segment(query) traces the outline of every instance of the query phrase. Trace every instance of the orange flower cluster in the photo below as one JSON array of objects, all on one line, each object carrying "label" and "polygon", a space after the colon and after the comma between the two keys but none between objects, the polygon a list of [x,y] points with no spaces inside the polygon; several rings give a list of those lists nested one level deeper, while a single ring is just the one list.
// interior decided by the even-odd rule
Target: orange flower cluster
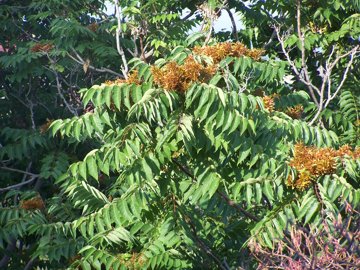
[{"label": "orange flower cluster", "polygon": [[[185,60],[183,64],[180,65],[175,62],[170,62],[160,68],[155,66],[151,66],[151,71],[154,78],[154,83],[167,90],[173,90],[181,92],[185,92],[192,82],[208,82],[215,73],[221,60],[228,56],[238,57],[243,56],[247,56],[252,58],[255,60],[259,60],[264,51],[259,49],[248,49],[241,43],[238,42],[234,43],[226,42],[224,43],[220,43],[212,46],[196,47],[192,50],[194,54],[207,56],[212,59],[212,63],[199,62],[195,60],[193,55],[189,55]],[[109,85],[125,83],[129,83],[141,84],[141,82],[138,78],[138,74],[135,69],[129,76],[128,80],[118,79],[114,81],[106,81],[105,84]]]},{"label": "orange flower cluster", "polygon": [[131,256],[129,255],[131,254],[118,254],[117,258],[119,259],[120,263],[130,269],[141,269],[147,261],[147,260],[143,253],[141,253],[133,252]]},{"label": "orange flower cluster", "polygon": [[236,43],[224,42],[226,43],[221,43],[211,46],[200,47],[198,46],[193,49],[194,54],[207,56],[212,59],[213,64],[199,62],[195,60],[193,54],[187,57],[182,65],[180,65],[175,62],[170,62],[161,68],[153,66],[152,69],[152,73],[154,77],[154,82],[160,86],[167,90],[175,90],[181,92],[185,92],[191,83],[196,82],[208,82],[215,73],[221,60],[228,56],[238,57],[243,56],[248,56],[258,61],[264,50],[254,49],[248,49],[242,44],[238,42]]},{"label": "orange flower cluster", "polygon": [[35,197],[28,200],[22,200],[20,203],[20,208],[28,210],[44,209],[45,207],[44,201],[43,201],[41,197]]},{"label": "orange flower cluster", "polygon": [[93,23],[87,26],[87,28],[93,32],[96,32],[98,28],[98,24],[97,23]]},{"label": "orange flower cluster", "polygon": [[336,158],[343,158],[344,156],[348,156],[354,159],[360,158],[360,148],[357,148],[353,151],[350,146],[346,145],[343,146],[337,150],[328,147],[324,148],[319,148],[311,146],[306,146],[301,143],[295,144],[295,151],[294,156],[289,165],[297,170],[298,174],[297,179],[293,179],[292,175],[287,180],[287,185],[300,190],[303,190],[309,187],[317,178],[321,176],[330,174],[335,172],[336,168]]},{"label": "orange flower cluster", "polygon": [[105,81],[105,84],[108,85],[116,85],[124,83],[131,84],[135,83],[133,84],[140,85],[141,83],[141,82],[138,77],[138,71],[136,70],[132,70],[127,79],[117,79],[113,81],[107,80],[109,81]]},{"label": "orange flower cluster", "polygon": [[167,90],[176,90],[181,92],[185,92],[188,88],[191,83],[196,82],[205,82],[209,81],[211,77],[215,74],[217,67],[214,65],[205,64],[197,62],[191,54],[185,59],[184,64],[180,65],[175,62],[170,62],[161,68],[154,66],[151,68],[155,83],[160,86]]},{"label": "orange flower cluster", "polygon": [[297,106],[289,107],[284,111],[284,112],[292,118],[295,119],[300,119],[303,112],[303,106],[301,105],[295,105]]},{"label": "orange flower cluster", "polygon": [[263,101],[265,109],[266,109],[270,112],[274,111],[275,104],[274,100],[274,96],[272,95],[268,96],[266,94],[263,98],[262,97]]},{"label": "orange flower cluster", "polygon": [[[277,111],[282,111],[293,119],[300,119],[303,112],[303,106],[299,104],[299,105],[294,106],[286,108],[284,111],[283,110],[279,110]],[[270,112],[273,112],[275,109],[275,99],[279,97],[279,94],[273,94],[268,96],[266,95],[265,95],[262,97],[265,109],[266,109]]]},{"label": "orange flower cluster", "polygon": [[38,43],[34,45],[30,50],[32,52],[48,52],[54,48],[54,45],[50,43],[40,44],[42,43]]},{"label": "orange flower cluster", "polygon": [[53,119],[49,119],[47,118],[45,123],[40,126],[39,129],[40,133],[42,134],[46,133],[51,124],[54,120]]},{"label": "orange flower cluster", "polygon": [[215,64],[219,63],[222,60],[228,56],[238,57],[245,56],[251,57],[255,60],[259,60],[265,51],[261,49],[249,49],[243,44],[239,42],[234,43],[226,42],[223,43],[219,43],[215,45],[211,46],[207,46],[203,47],[197,46],[193,49],[193,53],[201,55],[205,55],[212,58]]}]

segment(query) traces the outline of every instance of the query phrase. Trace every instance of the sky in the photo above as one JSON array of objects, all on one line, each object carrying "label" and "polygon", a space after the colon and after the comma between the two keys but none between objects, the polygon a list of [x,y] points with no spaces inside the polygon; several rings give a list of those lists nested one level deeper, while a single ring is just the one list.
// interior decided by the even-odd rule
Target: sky
[{"label": "sky", "polygon": [[[232,26],[231,21],[226,11],[222,11],[221,14],[221,15],[214,23],[214,28],[215,32],[224,31],[232,31]],[[233,14],[237,30],[244,28],[241,22],[240,17],[236,14],[234,9],[230,10]],[[200,30],[200,26],[196,27],[191,31],[195,32]],[[183,13],[183,17],[184,16],[190,12],[190,10],[186,10],[186,8]]]},{"label": "sky", "polygon": [[[224,31],[232,31],[232,26],[231,21],[226,11],[222,11],[221,15],[214,23],[214,28],[215,32]],[[243,29],[243,25],[239,16],[236,14],[234,9],[230,10],[232,11],[237,29],[238,30]],[[114,4],[108,2],[106,5],[107,8],[106,13],[111,14],[113,14],[114,10]],[[181,17],[183,17],[187,15],[190,11],[189,9],[185,9]],[[200,25],[196,27],[195,27],[190,31],[192,32],[196,32],[200,30]]]}]

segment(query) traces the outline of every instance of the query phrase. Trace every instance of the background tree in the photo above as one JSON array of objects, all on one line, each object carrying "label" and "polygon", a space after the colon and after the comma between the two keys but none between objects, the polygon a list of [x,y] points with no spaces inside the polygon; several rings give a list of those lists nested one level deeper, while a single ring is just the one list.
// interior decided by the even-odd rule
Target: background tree
[{"label": "background tree", "polygon": [[[300,225],[308,228],[333,224],[332,214],[348,216],[350,207],[356,209],[359,204],[359,101],[356,85],[359,60],[359,1],[277,1],[259,1],[243,3],[238,1],[140,1],[112,2],[113,12],[106,12],[105,1],[2,1],[0,8],[4,30],[1,34],[1,104],[0,167],[2,206],[0,213],[1,267],[30,269],[34,266],[53,269],[70,268],[80,269],[196,268],[217,267],[223,269],[256,267],[256,261],[246,255],[248,242],[269,248],[281,239],[286,239],[290,227]],[[242,15],[244,30],[239,31],[233,22],[232,31],[215,33],[212,26],[223,12],[234,22],[234,11]],[[193,25],[201,25],[201,31],[188,36]],[[243,42],[223,42],[231,39]]]}]

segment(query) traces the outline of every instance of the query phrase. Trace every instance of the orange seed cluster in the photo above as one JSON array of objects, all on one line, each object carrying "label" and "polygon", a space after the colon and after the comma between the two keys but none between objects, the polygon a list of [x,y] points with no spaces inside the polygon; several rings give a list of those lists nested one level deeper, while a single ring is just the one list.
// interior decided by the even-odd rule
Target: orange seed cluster
[{"label": "orange seed cluster", "polygon": [[40,133],[42,134],[46,133],[51,124],[54,120],[53,119],[49,119],[47,118],[45,123],[40,126],[39,129]]},{"label": "orange seed cluster", "polygon": [[203,55],[212,59],[212,64],[195,61],[193,54],[187,57],[182,65],[180,65],[175,62],[171,62],[160,68],[155,66],[152,67],[152,73],[154,77],[154,82],[160,86],[167,90],[175,90],[181,92],[185,92],[191,83],[196,82],[208,82],[215,73],[218,67],[219,62],[228,56],[240,57],[241,56],[248,56],[258,61],[264,50],[254,49],[247,49],[242,43],[236,42],[237,43],[224,42],[226,43],[221,43],[211,46],[200,47],[198,46],[193,49],[193,53],[197,55]]},{"label": "orange seed cluster", "polygon": [[266,94],[263,98],[262,97],[263,101],[265,109],[266,109],[270,112],[274,111],[275,104],[274,100],[274,96],[272,95],[268,96]]},{"label": "orange seed cluster", "polygon": [[219,63],[222,60],[226,57],[229,56],[237,57],[246,56],[253,58],[255,60],[259,60],[265,51],[261,49],[249,49],[243,44],[239,42],[233,43],[227,42],[219,43],[215,45],[211,46],[207,46],[203,47],[197,46],[193,49],[193,53],[201,55],[205,55],[212,58],[215,64]]},{"label": "orange seed cluster", "polygon": [[43,201],[41,197],[35,197],[28,200],[22,200],[20,203],[20,208],[28,210],[44,209],[45,207],[44,201]]},{"label": "orange seed cluster", "polygon": [[97,23],[94,23],[90,24],[86,27],[93,32],[96,32],[98,28],[98,24]]},{"label": "orange seed cluster", "polygon": [[211,77],[215,74],[217,67],[212,64],[205,64],[197,62],[191,54],[185,59],[184,64],[180,65],[175,62],[170,62],[161,68],[154,66],[151,68],[154,79],[155,84],[160,86],[167,90],[175,90],[181,92],[185,92],[192,82],[205,82],[209,81]]},{"label": "orange seed cluster", "polygon": [[[279,110],[277,111],[282,111],[289,116],[294,119],[300,119],[302,115],[303,111],[303,106],[299,104],[294,106],[288,107],[284,110]],[[264,105],[265,109],[266,109],[270,112],[276,111],[275,110],[275,99],[279,97],[279,94],[274,94],[267,96],[268,95],[264,95],[262,98]]]},{"label": "orange seed cluster", "polygon": [[298,174],[295,180],[291,175],[287,180],[287,185],[300,190],[303,190],[309,187],[318,177],[334,173],[336,169],[336,158],[342,158],[345,156],[355,159],[356,158],[360,158],[360,148],[357,148],[353,151],[350,146],[346,145],[343,146],[337,150],[329,147],[323,148],[319,148],[312,146],[306,146],[301,143],[295,144],[295,151],[294,156],[289,165],[297,170]]},{"label": "orange seed cluster", "polygon": [[34,45],[30,50],[32,52],[48,52],[54,48],[54,45],[50,43],[44,43],[46,44],[38,43]]},{"label": "orange seed cluster", "polygon": [[295,105],[297,106],[289,107],[284,111],[284,112],[292,118],[295,119],[300,119],[303,112],[303,106],[301,105]]},{"label": "orange seed cluster", "polygon": [[[181,92],[185,92],[192,82],[208,82],[216,72],[219,62],[228,56],[238,57],[243,56],[247,56],[252,58],[255,60],[259,60],[264,51],[260,49],[249,49],[239,42],[234,43],[226,42],[210,46],[198,47],[193,48],[193,53],[196,55],[203,55],[212,59],[212,63],[207,63],[196,61],[193,55],[189,55],[181,65],[173,61],[168,63],[162,67],[152,66],[151,71],[154,78],[154,83],[167,90],[173,90]],[[128,80],[118,79],[114,81],[106,81],[105,84],[109,85],[125,83],[129,83],[142,84],[135,69],[129,76]]]},{"label": "orange seed cluster", "polygon": [[130,84],[134,84],[139,85],[141,84],[141,80],[139,80],[138,75],[138,71],[136,70],[132,70],[127,79],[118,79],[111,81],[110,80],[106,81],[105,82],[106,85],[116,85],[124,83]]}]

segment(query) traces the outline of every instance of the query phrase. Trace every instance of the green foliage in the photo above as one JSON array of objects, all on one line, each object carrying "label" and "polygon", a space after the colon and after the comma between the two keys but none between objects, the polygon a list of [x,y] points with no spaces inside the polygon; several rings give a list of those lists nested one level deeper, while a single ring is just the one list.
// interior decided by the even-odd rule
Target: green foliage
[{"label": "green foliage", "polygon": [[[248,6],[238,1],[229,1],[226,7],[219,1],[161,1],[119,1],[122,13],[120,44],[127,62],[118,53],[115,35],[119,32],[116,15],[103,13],[105,1],[25,1],[22,8],[19,2],[6,1],[0,8],[0,14],[5,30],[1,35],[0,44],[8,51],[0,52],[1,77],[0,82],[0,177],[2,181],[0,217],[0,255],[7,259],[4,267],[18,269],[30,264],[45,269],[199,269],[208,268],[235,269],[244,263],[249,270],[256,267],[251,258],[241,259],[250,240],[272,249],[275,242],[284,237],[292,225],[319,226],[331,213],[345,215],[344,207],[360,207],[360,161],[356,155],[339,158],[332,173],[312,180],[313,188],[302,190],[287,186],[288,179],[299,173],[290,164],[297,143],[337,149],[347,143],[354,148],[360,146],[360,101],[358,97],[358,56],[354,57],[346,82],[341,79],[350,60],[344,56],[334,67],[330,92],[343,85],[340,89],[322,110],[306,84],[293,74],[292,63],[281,52],[281,45],[270,25],[273,19],[283,24],[296,26],[295,9],[285,1],[249,1]],[[307,69],[315,86],[321,85],[319,65],[325,63],[335,47],[337,56],[354,48],[360,27],[358,19],[359,1],[302,1],[302,18]],[[248,57],[225,56],[208,80],[191,81],[186,90],[164,89],[157,83],[154,67],[160,69],[170,63],[185,65],[187,57],[192,56],[196,63],[213,65],[213,58],[193,53],[192,46],[214,44],[225,38],[226,33],[208,34],[206,29],[187,37],[191,28],[202,21],[207,24],[216,18],[216,12],[228,7],[241,11],[246,29],[231,35],[247,45],[266,49],[266,55],[259,60]],[[291,26],[283,41],[295,66],[301,70],[301,41]],[[122,76],[124,65],[129,65],[130,77],[135,74],[137,80],[115,79]],[[294,118],[287,110],[299,105],[304,109]],[[183,18],[186,7],[196,18]],[[208,9],[208,14],[196,12],[201,6]],[[308,124],[319,109],[319,119]],[[271,106],[264,100],[269,97]]]},{"label": "green foliage", "polygon": [[[68,239],[83,239],[84,245],[78,252],[83,256],[73,263],[73,267],[80,265],[85,268],[89,266],[126,267],[131,262],[123,255],[136,249],[139,254],[134,265],[144,263],[138,267],[181,267],[201,265],[201,256],[192,247],[209,240],[200,229],[191,229],[196,226],[207,230],[206,235],[216,234],[219,239],[208,242],[212,249],[217,249],[217,242],[227,241],[233,225],[224,221],[224,217],[241,223],[243,228],[262,243],[271,246],[273,241],[284,233],[286,227],[295,222],[314,223],[319,219],[321,206],[331,210],[337,209],[336,199],[342,194],[342,199],[357,206],[360,193],[342,177],[335,178],[330,186],[328,178],[318,184],[323,201],[321,205],[312,190],[298,194],[285,184],[291,168],[286,164],[293,144],[299,140],[310,144],[334,146],[339,142],[335,133],[316,127],[309,126],[301,120],[294,120],[281,113],[270,113],[264,110],[261,98],[245,93],[239,93],[237,88],[221,88],[211,83],[193,84],[185,94],[166,91],[153,85],[151,76],[140,86],[123,84],[117,85],[100,85],[82,90],[85,103],[92,102],[95,107],[94,112],[70,119],[54,121],[51,126],[52,133],[81,140],[95,139],[100,143],[100,147],[93,149],[82,160],[71,165],[67,173],[56,182],[75,208],[85,216],[76,218],[70,223],[57,222],[40,225],[34,230],[59,238],[54,233],[61,230]],[[307,100],[307,95],[296,93],[282,98],[282,105],[293,99]],[[231,240],[243,242],[243,235]],[[227,80],[220,72],[218,80]],[[171,216],[171,225],[163,229]],[[262,207],[265,201],[272,210]],[[217,209],[213,206],[220,201]],[[342,184],[334,186],[337,181]]]},{"label": "green foliage", "polygon": [[4,128],[1,132],[0,136],[3,138],[3,141],[6,145],[0,148],[0,159],[22,159],[25,157],[30,157],[32,151],[39,147],[45,147],[47,143],[47,140],[37,132],[33,132],[28,130],[7,128]]}]

